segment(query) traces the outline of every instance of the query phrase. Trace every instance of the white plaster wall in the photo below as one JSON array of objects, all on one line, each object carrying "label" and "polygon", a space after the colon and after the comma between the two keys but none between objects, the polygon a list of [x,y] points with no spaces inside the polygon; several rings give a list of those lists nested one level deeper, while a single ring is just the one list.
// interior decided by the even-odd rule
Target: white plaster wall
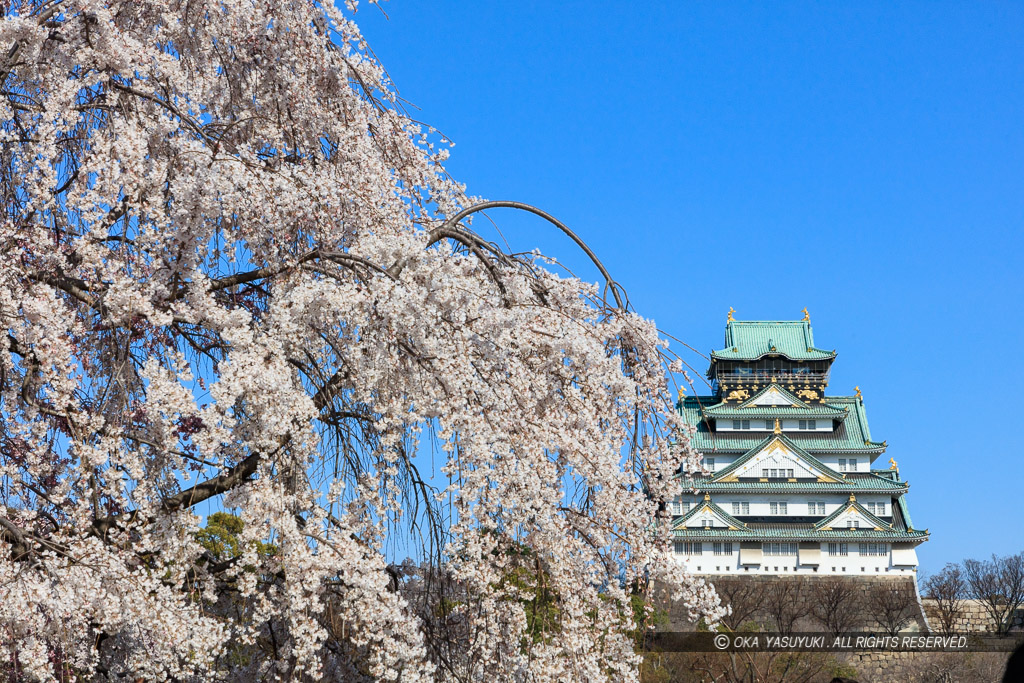
[{"label": "white plaster wall", "polygon": [[[788,505],[787,515],[774,515],[784,521],[785,516],[809,516],[807,502],[825,502],[825,514],[814,514],[818,517],[823,518],[846,506],[849,500],[849,494],[825,493],[806,493],[785,495],[773,494],[752,494],[725,493],[712,496],[712,501],[728,513],[733,515],[732,502],[749,502],[751,511],[740,515],[757,515],[770,516],[770,502],[786,501]],[[891,498],[881,494],[871,494],[857,497],[858,503],[886,503],[886,516],[891,516]],[[689,501],[692,507],[703,502],[703,494],[689,494],[681,497],[681,501]]]},{"label": "white plaster wall", "polygon": [[[775,427],[775,419],[769,419],[766,425],[764,418],[739,418],[743,419],[749,419],[750,429],[733,429],[733,418],[727,419],[716,419],[716,431],[727,432],[773,432]],[[780,421],[780,426],[783,432],[808,433],[819,432],[833,432],[833,420],[827,418],[823,419],[817,418],[814,430],[799,428],[799,419],[786,419]]]},{"label": "white plaster wall", "polygon": [[[831,454],[814,455],[821,462],[835,471],[842,472],[839,467],[839,459],[844,459],[848,462],[846,471],[868,472],[871,468],[871,456],[864,454],[853,455]],[[856,460],[856,467],[851,466],[851,460]]]},{"label": "white plaster wall", "polygon": [[739,456],[731,455],[705,454],[704,457],[704,463],[707,467],[707,459],[710,458],[714,460],[713,466],[707,468],[714,473],[720,471],[731,465]]},{"label": "white plaster wall", "polygon": [[833,432],[833,421],[830,419],[816,419],[815,430],[806,429],[799,429],[799,419],[787,420],[781,420],[781,427],[784,432],[792,431],[797,433],[806,432]]},{"label": "white plaster wall", "polygon": [[788,574],[857,575],[890,575],[911,574],[916,571],[916,566],[894,566],[891,562],[891,552],[881,556],[860,556],[857,542],[848,543],[849,555],[832,557],[827,554],[827,544],[823,543],[820,564],[816,566],[799,564],[797,555],[779,556],[762,555],[761,565],[739,565],[739,542],[733,542],[733,555],[713,556],[711,541],[703,541],[703,555],[691,556],[676,552],[675,559],[691,573],[716,575],[731,574]]}]

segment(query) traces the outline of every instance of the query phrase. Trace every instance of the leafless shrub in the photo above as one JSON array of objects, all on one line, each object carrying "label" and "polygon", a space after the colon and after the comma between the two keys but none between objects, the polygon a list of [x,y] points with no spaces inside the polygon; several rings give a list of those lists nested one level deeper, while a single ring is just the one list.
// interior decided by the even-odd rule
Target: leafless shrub
[{"label": "leafless shrub", "polygon": [[913,621],[917,600],[916,596],[913,591],[904,586],[898,586],[882,584],[877,584],[868,591],[868,609],[881,628],[890,635],[896,635]]},{"label": "leafless shrub", "polygon": [[900,678],[907,683],[961,683],[967,681],[974,683],[998,683],[1003,680],[1003,673],[1009,653],[996,652],[972,653],[930,652],[917,654],[900,672]]},{"label": "leafless shrub", "polygon": [[812,602],[811,615],[824,629],[834,635],[849,631],[861,622],[863,614],[863,605],[854,581],[837,577],[818,581],[811,587]]},{"label": "leafless shrub", "polygon": [[775,629],[780,633],[788,635],[793,633],[796,623],[810,613],[808,601],[800,599],[808,589],[807,583],[802,577],[791,580],[774,581],[765,591],[763,608]]},{"label": "leafless shrub", "polygon": [[1016,613],[1024,601],[1024,553],[1003,557],[993,555],[991,560],[964,560],[963,571],[969,597],[979,600],[991,617],[999,634],[1006,634],[1013,625]]},{"label": "leafless shrub", "polygon": [[765,601],[765,592],[763,586],[750,580],[726,580],[715,582],[715,587],[723,605],[731,607],[731,613],[726,617],[722,619],[722,623],[732,631],[740,630],[744,624],[751,622],[762,607]]},{"label": "leafless shrub", "polygon": [[838,663],[832,654],[820,652],[757,652],[748,651],[727,653],[648,653],[641,668],[641,683],[708,683],[815,683],[853,674],[853,670]]},{"label": "leafless shrub", "polygon": [[967,594],[967,585],[964,579],[961,567],[955,563],[948,563],[940,572],[929,577],[923,582],[922,587],[925,596],[935,601],[935,614],[943,633],[949,634],[955,631],[956,622],[963,612],[963,604]]}]

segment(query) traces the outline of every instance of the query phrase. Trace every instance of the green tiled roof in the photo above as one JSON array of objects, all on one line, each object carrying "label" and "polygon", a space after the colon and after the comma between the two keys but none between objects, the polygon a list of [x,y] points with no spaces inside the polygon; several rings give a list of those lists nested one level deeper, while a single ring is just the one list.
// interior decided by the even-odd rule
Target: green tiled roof
[{"label": "green tiled roof", "polygon": [[769,493],[828,492],[847,494],[852,492],[857,494],[866,493],[901,494],[908,490],[907,484],[900,482],[892,482],[879,477],[867,478],[856,478],[849,477],[837,483],[808,481],[799,481],[795,482],[779,481],[712,482],[703,478],[694,478],[692,482],[696,492],[727,493]]},{"label": "green tiled roof", "polygon": [[869,529],[815,530],[809,526],[803,529],[770,529],[732,530],[721,528],[675,528],[673,534],[676,539],[705,539],[746,540],[756,541],[764,539],[799,540],[809,541],[820,540],[868,540],[877,539],[900,540],[928,540],[928,531],[902,531],[884,528],[880,531]]},{"label": "green tiled roof", "polygon": [[724,349],[712,352],[712,360],[732,360],[753,361],[770,354],[777,354],[792,360],[823,360],[835,358],[836,352],[814,348],[812,329],[809,321],[729,321],[726,326]]},{"label": "green tiled roof", "polygon": [[709,417],[717,420],[742,419],[797,419],[842,420],[846,418],[847,412],[841,409],[822,404],[809,409],[781,406],[754,406],[749,408],[739,409],[733,404],[723,404],[706,409],[705,414]]},{"label": "green tiled roof", "polygon": [[[704,408],[704,415],[718,419],[750,418],[773,419],[821,419],[844,420],[850,411],[850,406],[836,406],[825,403],[815,404],[808,404],[777,384],[768,384],[744,402],[731,404],[723,402]],[[773,388],[783,396],[793,401],[795,405],[789,406],[758,406],[753,404],[760,397]]]},{"label": "green tiled roof", "polygon": [[908,529],[913,529],[912,522],[908,511],[906,502],[904,498],[900,497],[897,502],[900,514],[904,523]]},{"label": "green tiled roof", "polygon": [[[829,396],[824,399],[829,406],[843,409],[847,416],[833,432],[786,432],[786,436],[805,451],[813,453],[882,453],[886,448],[885,442],[872,442],[862,399],[854,396]],[[680,413],[688,424],[696,426],[696,431],[692,436],[691,443],[696,450],[706,454],[716,451],[745,453],[765,438],[765,432],[711,432],[707,420],[716,417],[706,412],[720,403],[717,397],[705,396],[701,397],[685,397],[678,405]]]}]

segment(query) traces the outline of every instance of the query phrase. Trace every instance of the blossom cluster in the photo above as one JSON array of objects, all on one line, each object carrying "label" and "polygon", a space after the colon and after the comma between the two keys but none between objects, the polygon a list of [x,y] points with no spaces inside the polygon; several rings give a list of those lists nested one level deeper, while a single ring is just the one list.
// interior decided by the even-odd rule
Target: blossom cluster
[{"label": "blossom cluster", "polygon": [[[0,34],[5,88],[0,100],[0,252],[0,565],[0,671],[25,680],[101,678],[229,680],[628,679],[636,678],[634,597],[666,585],[693,615],[720,615],[714,591],[673,564],[664,502],[678,493],[677,470],[697,465],[667,388],[665,346],[652,322],[602,297],[596,286],[551,272],[540,257],[503,254],[454,217],[472,203],[445,171],[446,141],[403,114],[383,68],[372,56],[348,11],[308,0],[26,0],[8,3]],[[202,542],[202,514],[230,509],[238,535],[215,550]],[[419,546],[426,571],[388,565],[395,548]],[[430,608],[420,600],[443,583],[451,590]],[[420,471],[432,451],[440,458],[436,473]],[[538,618],[538,594],[553,608]]]}]

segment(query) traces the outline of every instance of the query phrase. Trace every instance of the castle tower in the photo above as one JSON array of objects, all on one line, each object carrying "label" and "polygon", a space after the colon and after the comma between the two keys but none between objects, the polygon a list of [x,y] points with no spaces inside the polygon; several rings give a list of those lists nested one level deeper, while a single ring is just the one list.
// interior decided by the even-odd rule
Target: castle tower
[{"label": "castle tower", "polygon": [[878,469],[876,463],[888,444],[872,440],[859,387],[853,396],[829,396],[825,393],[836,352],[816,348],[807,311],[801,321],[736,321],[730,311],[725,333],[725,348],[712,353],[708,373],[714,395],[682,398],[678,407],[687,422],[696,428],[691,444],[703,457],[706,474],[695,474],[691,482],[681,473],[687,492],[672,503],[676,558],[697,574],[824,575],[899,575],[917,571],[916,546],[928,539],[928,531],[913,528],[906,504],[907,482],[901,479],[894,459]]}]

